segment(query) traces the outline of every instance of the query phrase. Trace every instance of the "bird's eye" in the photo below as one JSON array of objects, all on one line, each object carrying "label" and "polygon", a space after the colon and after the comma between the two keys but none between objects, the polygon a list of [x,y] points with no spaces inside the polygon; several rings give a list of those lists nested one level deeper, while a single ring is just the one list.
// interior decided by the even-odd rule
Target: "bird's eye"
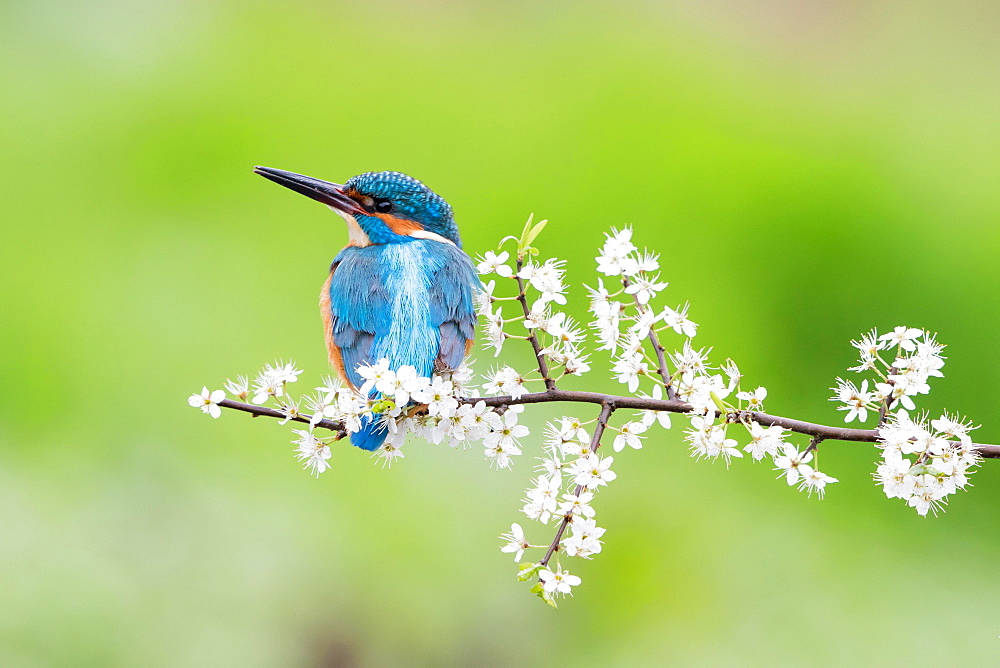
[{"label": "bird's eye", "polygon": [[391,212],[393,209],[393,205],[391,201],[387,200],[376,200],[374,207],[375,211],[377,212],[386,214]]}]

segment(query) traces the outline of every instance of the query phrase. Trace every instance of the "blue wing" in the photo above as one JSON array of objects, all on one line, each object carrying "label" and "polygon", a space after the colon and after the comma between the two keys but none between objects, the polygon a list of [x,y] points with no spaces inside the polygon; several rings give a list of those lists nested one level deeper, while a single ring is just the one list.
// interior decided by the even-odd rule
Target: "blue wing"
[{"label": "blue wing", "polygon": [[480,289],[480,281],[471,261],[464,252],[449,246],[451,257],[437,273],[431,285],[430,296],[430,322],[439,331],[439,347],[434,367],[436,372],[459,367],[472,346],[476,323],[474,293]]}]

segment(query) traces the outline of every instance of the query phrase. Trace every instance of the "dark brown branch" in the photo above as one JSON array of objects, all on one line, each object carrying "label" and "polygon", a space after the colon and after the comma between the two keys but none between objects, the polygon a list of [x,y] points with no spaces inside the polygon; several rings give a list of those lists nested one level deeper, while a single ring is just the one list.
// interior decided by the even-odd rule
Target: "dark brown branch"
[{"label": "dark brown branch", "polygon": [[[533,348],[539,371],[545,383],[546,388],[551,391],[556,389],[556,382],[550,376],[546,358],[534,329],[528,328],[529,334],[528,339]],[[528,318],[530,314],[530,310],[527,303],[525,285],[520,273],[523,267],[523,259],[519,257],[516,262],[517,268],[516,278],[518,286],[518,291],[517,300],[521,305],[524,317]]]},{"label": "dark brown branch", "polygon": [[[285,419],[288,417],[285,413],[279,410],[257,405],[244,403],[228,399],[224,399],[217,404],[221,407],[233,409],[249,413],[254,417],[264,416]],[[343,438],[348,435],[344,426],[341,422],[323,419],[316,423],[315,427],[329,430],[337,433],[337,438]],[[293,421],[309,424],[312,416],[306,415],[300,415],[289,419]]]},{"label": "dark brown branch", "polygon": [[[614,404],[609,401],[603,404],[589,447],[591,453],[595,453],[601,444],[601,440],[609,419],[615,408]],[[558,548],[567,527],[572,520],[573,511],[569,510],[563,517],[553,540],[539,564],[543,568],[547,566],[551,558]],[[580,484],[575,487],[574,495],[579,496],[584,489],[584,485]]]},{"label": "dark brown branch", "polygon": [[[677,400],[660,400],[644,397],[618,396],[591,392],[555,390],[522,395],[516,399],[509,397],[489,397],[480,399],[472,398],[464,400],[468,402],[484,401],[490,406],[541,403],[557,401],[601,404],[612,401],[617,409],[653,410],[680,413],[686,413],[692,410],[691,404]],[[875,442],[879,439],[877,430],[830,426],[751,411],[739,411],[730,416],[731,421],[751,420],[765,426],[778,426],[794,432],[829,440],[864,442]],[[986,458],[1000,458],[1000,445],[973,444],[973,448]]]},{"label": "dark brown branch", "polygon": [[[526,394],[516,398],[505,396],[463,399],[467,403],[485,402],[490,407],[555,402],[571,402],[601,404],[613,404],[615,409],[652,410],[676,413],[688,413],[692,408],[688,403],[677,400],[656,399],[645,397],[622,396],[582,391],[554,390]],[[829,440],[861,442],[875,442],[879,439],[877,430],[830,426],[751,411],[739,411],[729,416],[730,421],[753,421],[765,426],[778,426],[793,432]],[[247,412],[257,416],[263,416],[285,419],[286,415],[279,410],[225,399],[218,406]],[[1000,458],[1000,445],[982,444],[973,444],[973,448],[984,458]],[[341,422],[322,420],[315,426],[337,432],[340,438],[347,434]],[[309,416],[298,416],[291,420],[308,424]]]}]

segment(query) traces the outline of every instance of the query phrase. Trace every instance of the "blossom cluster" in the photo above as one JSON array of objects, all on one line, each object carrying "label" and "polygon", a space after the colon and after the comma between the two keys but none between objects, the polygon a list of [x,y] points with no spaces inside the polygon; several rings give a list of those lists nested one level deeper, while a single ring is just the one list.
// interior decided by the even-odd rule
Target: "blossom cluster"
[{"label": "blossom cluster", "polygon": [[[881,335],[874,329],[851,344],[858,349],[860,357],[858,366],[848,369],[860,373],[869,372],[877,375],[869,391],[869,379],[863,379],[860,386],[852,382],[838,378],[834,397],[830,400],[842,403],[838,410],[846,411],[845,422],[857,421],[866,422],[869,411],[880,412],[884,420],[886,413],[895,407],[911,410],[915,409],[914,396],[928,394],[930,389],[928,382],[931,377],[943,377],[944,358],[941,354],[944,346],[938,343],[934,335],[918,328],[899,326],[889,333]],[[894,354],[888,361],[884,356],[886,351]]]},{"label": "blossom cluster", "polygon": [[[486,282],[477,302],[477,309],[484,322],[486,344],[499,356],[506,340],[535,336],[539,343],[541,352],[553,365],[551,374],[561,367],[561,376],[568,375],[579,376],[589,371],[588,355],[581,350],[584,333],[566,313],[555,310],[555,306],[567,304],[563,261],[551,258],[539,264],[530,258],[518,257],[515,268],[509,264],[511,257],[508,251],[495,252],[488,251],[478,260],[477,269],[481,276],[493,275],[502,280],[516,282],[517,294],[510,296],[497,295],[497,278]],[[532,378],[531,374],[521,377],[509,367],[505,366],[494,372],[485,388],[490,394],[516,394],[526,392],[524,382],[545,381],[543,377]],[[519,301],[521,307],[516,314],[505,313],[504,305]],[[525,334],[514,334],[506,329],[519,321]]]},{"label": "blossom cluster", "polygon": [[[602,551],[604,529],[597,526],[592,501],[598,491],[616,479],[617,475],[612,469],[614,456],[601,457],[595,452],[605,425],[598,422],[593,440],[587,427],[597,421],[586,423],[572,417],[563,417],[547,425],[544,452],[537,469],[541,474],[532,481],[532,486],[526,491],[522,511],[527,518],[546,525],[556,521],[568,525],[552,549],[568,556],[588,559]],[[551,603],[555,595],[570,594],[572,587],[580,585],[581,579],[558,566],[554,571],[539,561],[522,564],[521,579],[537,575],[540,580],[535,592]],[[533,545],[526,540],[524,531],[519,523],[512,523],[510,532],[500,537],[507,542],[501,547],[501,551],[514,554],[515,561],[520,561],[525,551],[534,548],[543,549],[545,545]],[[616,439],[615,450],[621,451],[624,442]]]},{"label": "blossom cluster", "polygon": [[[718,368],[710,365],[711,348],[700,348],[693,345],[699,325],[689,318],[690,305],[654,307],[654,300],[668,284],[659,278],[659,257],[646,250],[640,251],[632,241],[632,229],[625,228],[608,233],[596,261],[598,273],[619,279],[621,287],[611,291],[599,278],[598,288],[590,288],[590,310],[594,317],[591,325],[602,348],[613,354],[612,373],[633,393],[639,391],[645,381],[653,385],[648,396],[659,400],[668,386],[674,397],[690,404],[690,428],[685,431],[685,438],[695,458],[730,461],[747,453],[757,462],[769,457],[780,477],[801,490],[822,497],[827,484],[838,481],[816,469],[812,449],[801,450],[785,440],[789,433],[777,426],[766,427],[750,419],[750,412],[762,410],[768,392],[763,386],[747,392],[741,390],[742,375],[734,361],[728,360]],[[670,424],[668,413],[647,411],[638,425],[629,424],[622,427],[623,433],[638,434],[656,422],[667,428]],[[656,356],[656,349],[665,350],[659,337],[679,334],[683,339],[678,349],[663,356]],[[743,448],[730,431],[733,427],[746,429],[748,442]],[[737,405],[727,402],[731,397],[737,401]]]},{"label": "blossom cluster", "polygon": [[859,364],[849,370],[874,377],[863,379],[860,384],[838,378],[831,400],[843,404],[837,408],[846,412],[845,422],[869,421],[869,413],[878,418],[879,447],[882,451],[882,459],[874,475],[888,498],[902,498],[921,515],[940,510],[947,496],[968,485],[968,475],[980,459],[973,447],[969,432],[975,428],[967,419],[946,413],[930,421],[926,416],[912,417],[909,412],[916,410],[915,396],[929,394],[929,378],[943,376],[943,347],[932,333],[918,328],[899,326],[881,335],[874,329],[851,343],[859,351]]},{"label": "blossom cluster", "polygon": [[926,515],[929,510],[936,514],[946,500],[947,496],[967,487],[970,470],[980,462],[980,457],[973,448],[969,432],[976,427],[960,418],[946,414],[929,421],[924,417],[913,421],[905,410],[900,410],[878,429],[883,458],[876,471],[875,478],[882,486],[887,497],[903,499],[921,515]]},{"label": "blossom cluster", "polygon": [[521,454],[520,439],[530,434],[528,428],[517,421],[523,406],[509,406],[504,411],[487,407],[484,401],[475,401],[475,391],[467,386],[473,375],[467,366],[430,378],[418,376],[415,367],[403,365],[393,370],[385,358],[373,364],[360,366],[357,371],[365,383],[357,389],[345,386],[339,380],[329,377],[309,395],[296,399],[289,394],[288,384],[297,380],[301,371],[291,362],[265,366],[251,381],[243,375],[226,382],[225,389],[211,392],[206,388],[189,398],[189,404],[217,418],[221,412],[219,404],[229,392],[234,398],[257,405],[271,404],[283,415],[281,425],[293,421],[305,423],[308,429],[293,429],[296,455],[305,468],[318,475],[330,468],[331,447],[342,435],[322,436],[315,428],[325,419],[341,425],[347,434],[359,431],[367,421],[380,420],[387,433],[384,441],[372,454],[385,466],[404,456],[401,448],[410,434],[435,444],[446,443],[453,448],[481,442],[485,459],[497,468],[510,468],[512,456]]},{"label": "blossom cluster", "polygon": [[[608,233],[596,261],[600,275],[596,288],[589,288],[591,324],[599,349],[611,353],[611,372],[632,393],[658,400],[667,397],[687,402],[690,427],[684,434],[694,457],[730,461],[748,452],[756,462],[769,456],[780,477],[804,491],[822,497],[827,485],[838,480],[816,469],[814,447],[802,451],[786,440],[787,431],[775,426],[765,427],[751,419],[752,412],[762,410],[767,391],[762,387],[742,392],[740,369],[730,360],[717,369],[709,363],[710,349],[694,347],[698,325],[689,318],[689,304],[658,307],[655,299],[669,284],[659,278],[659,257],[647,250],[640,251],[632,241],[632,229],[626,228]],[[552,604],[554,595],[567,594],[581,580],[560,568],[549,572],[549,561],[555,554],[588,559],[601,552],[604,529],[595,525],[594,494],[616,478],[612,457],[597,454],[605,429],[615,433],[611,446],[616,453],[627,448],[639,450],[652,427],[671,428],[670,416],[666,411],[645,410],[616,427],[598,419],[592,437],[587,428],[591,423],[565,416],[548,425],[540,472],[524,495],[523,514],[545,525],[555,520],[562,527],[549,545],[531,545],[519,523],[503,536],[503,552],[514,552],[518,562],[527,549],[546,549],[541,560],[521,564],[521,579],[538,575],[535,592]],[[488,394],[507,394],[516,399],[529,391],[525,383],[543,380],[505,366],[494,372],[484,388]],[[516,279],[520,274],[505,263],[509,255],[489,253],[481,259],[480,271]],[[521,295],[529,341],[536,336],[535,306],[528,310],[525,291]],[[503,298],[494,296],[490,285],[487,318],[494,318],[498,330],[506,320],[492,305]],[[668,354],[659,337],[673,335],[683,337],[677,349]],[[741,449],[729,429],[746,429],[748,443]],[[576,330],[570,339],[575,352],[584,335]],[[564,314],[546,315],[560,326],[564,321]],[[539,364],[551,357],[550,348],[544,348]],[[731,395],[739,406],[725,402]],[[544,325],[539,330],[552,334]]]}]

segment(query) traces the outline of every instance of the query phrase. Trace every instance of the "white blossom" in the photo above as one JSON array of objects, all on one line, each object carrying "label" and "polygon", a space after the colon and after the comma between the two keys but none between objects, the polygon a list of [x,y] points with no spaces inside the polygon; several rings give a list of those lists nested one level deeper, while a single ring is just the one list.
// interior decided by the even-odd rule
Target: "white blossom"
[{"label": "white blossom", "polygon": [[420,393],[429,386],[430,382],[428,378],[418,376],[415,368],[411,365],[402,365],[393,373],[387,373],[383,379],[376,383],[375,387],[387,397],[392,397],[397,406],[402,407],[409,403],[411,395]]},{"label": "white blossom", "polygon": [[654,278],[648,278],[644,276],[638,276],[630,279],[630,284],[625,289],[626,294],[634,295],[640,304],[646,304],[669,284],[666,282],[658,282],[658,277]]},{"label": "white blossom", "polygon": [[516,523],[512,523],[510,532],[502,535],[501,539],[508,542],[500,548],[502,553],[515,552],[514,561],[519,562],[525,550],[532,546],[527,542],[525,535],[520,525]]},{"label": "white blossom", "polygon": [[665,306],[660,315],[660,319],[677,333],[692,338],[696,335],[698,325],[688,318],[689,304],[685,303],[683,306],[679,306],[677,310]]},{"label": "white blossom", "polygon": [[898,326],[893,331],[879,337],[879,341],[884,341],[890,346],[897,346],[903,350],[913,352],[916,348],[915,339],[921,336],[925,332],[916,328],[910,328],[903,326]]},{"label": "white blossom", "polygon": [[523,510],[530,519],[535,519],[543,523],[548,523],[553,513],[557,511],[558,495],[560,490],[561,476],[553,475],[549,476],[542,476],[534,481],[534,486],[526,492],[525,506]]},{"label": "white blossom", "polygon": [[414,400],[427,405],[430,416],[446,418],[456,413],[459,408],[459,401],[454,397],[455,390],[452,382],[444,379],[440,376],[435,376],[429,385],[422,385],[420,389],[414,392],[413,396]]},{"label": "white blossom", "polygon": [[509,468],[511,463],[510,457],[522,454],[517,439],[529,435],[529,429],[525,426],[517,424],[517,415],[515,411],[508,410],[499,421],[498,425],[494,426],[494,430],[483,438],[483,443],[485,455],[497,468]]},{"label": "white blossom", "polygon": [[710,369],[707,362],[711,349],[703,349],[695,350],[691,345],[690,340],[685,340],[681,351],[676,351],[669,356],[675,370],[682,375],[707,374]]},{"label": "white blossom", "polygon": [[646,252],[641,254],[635,253],[624,258],[621,262],[621,274],[631,277],[641,273],[649,273],[657,271],[660,266],[658,261],[659,255]]},{"label": "white blossom", "polygon": [[622,273],[624,263],[636,248],[631,242],[632,229],[626,227],[620,231],[613,229],[610,235],[606,234],[606,240],[600,254],[596,259],[598,264],[598,271],[608,276],[616,276]]},{"label": "white blossom", "polygon": [[778,426],[774,425],[765,428],[757,422],[752,422],[748,428],[752,440],[743,450],[748,453],[757,461],[763,460],[764,455],[777,456],[784,443],[783,436],[785,430]]},{"label": "white blossom", "polygon": [[970,422],[963,420],[957,416],[952,416],[945,413],[940,417],[930,422],[935,430],[947,436],[961,441],[967,444],[971,444],[971,438],[968,433],[977,428]]},{"label": "white blossom", "polygon": [[[396,438],[389,437],[377,448],[373,452],[372,456],[381,461],[382,467],[390,467],[396,459],[400,459],[406,457],[401,450],[402,442],[405,438],[408,429],[403,428],[396,432],[400,436]],[[389,421],[388,424],[392,425],[395,421]]]},{"label": "white blossom", "polygon": [[525,265],[517,275],[522,279],[528,281],[533,288],[541,293],[538,301],[543,303],[554,302],[562,305],[566,305],[565,288],[562,281],[564,272],[561,268],[564,262],[550,258],[544,264],[540,265],[530,262]]},{"label": "white blossom", "polygon": [[647,427],[642,421],[638,422],[629,422],[621,426],[619,430],[619,434],[615,437],[613,444],[613,448],[615,452],[619,452],[627,445],[635,449],[639,449],[642,447],[641,440],[641,434],[646,431]]},{"label": "white blossom", "polygon": [[754,411],[763,411],[763,403],[767,395],[767,390],[763,387],[758,387],[752,392],[741,392],[737,393],[737,399],[747,402],[747,410]]},{"label": "white blossom", "polygon": [[494,299],[493,295],[496,285],[496,280],[491,280],[482,284],[482,288],[474,293],[474,300],[477,313],[481,314],[491,310]]},{"label": "white blossom", "polygon": [[582,491],[579,495],[566,493],[562,496],[563,500],[559,505],[558,510],[559,514],[573,514],[587,518],[592,518],[596,513],[590,504],[594,497],[594,492]]},{"label": "white blossom", "polygon": [[508,278],[514,274],[511,266],[504,264],[508,261],[509,255],[506,251],[502,252],[498,255],[491,251],[487,251],[476,267],[479,274],[482,275],[493,273],[501,277]]},{"label": "white blossom", "polygon": [[299,408],[298,402],[289,398],[283,404],[280,410],[284,415],[284,419],[279,422],[279,424],[283,425],[292,420],[302,417]]},{"label": "white blossom", "polygon": [[558,342],[562,344],[574,344],[583,340],[583,333],[576,327],[574,322],[563,313],[560,312],[553,315],[545,324],[544,330]]},{"label": "white blossom", "polygon": [[264,369],[256,376],[253,382],[253,391],[254,395],[251,401],[255,404],[262,404],[272,397],[280,397],[284,395],[284,384],[274,372],[274,370],[270,365],[266,365]]},{"label": "white blossom", "polygon": [[367,395],[379,385],[388,382],[394,382],[395,378],[394,372],[389,369],[389,362],[387,358],[381,358],[375,364],[358,366],[357,372],[365,381],[359,391],[363,395]]},{"label": "white blossom", "polygon": [[602,279],[598,279],[598,288],[594,289],[587,286],[590,302],[589,310],[597,317],[601,317],[606,315],[612,311],[617,311],[618,309],[613,301],[609,292],[604,286]]},{"label": "white blossom", "polygon": [[837,388],[832,388],[836,393],[831,401],[840,401],[846,405],[837,408],[848,412],[845,418],[845,422],[851,422],[857,417],[861,423],[867,420],[867,410],[875,410],[873,394],[868,391],[868,379],[863,380],[860,389],[852,382],[837,378]]},{"label": "white blossom", "polygon": [[311,431],[291,430],[300,436],[292,443],[297,444],[296,455],[300,462],[316,476],[330,468],[329,460],[331,456],[329,445],[314,436]]},{"label": "white blossom", "polygon": [[640,342],[648,337],[653,326],[660,319],[661,315],[656,313],[650,309],[645,309],[640,311],[635,320],[634,324],[630,326],[629,333],[634,336],[634,340]]},{"label": "white blossom", "polygon": [[581,580],[578,576],[572,575],[567,571],[561,570],[553,571],[547,568],[544,568],[539,571],[539,577],[542,583],[544,591],[550,594],[560,594],[562,595],[571,594],[572,587],[577,586],[581,584]]},{"label": "white blossom", "polygon": [[806,491],[810,497],[814,491],[821,500],[825,493],[826,484],[839,482],[838,480],[810,467],[807,471],[805,465],[802,468],[802,477],[797,488],[801,491]]},{"label": "white blossom", "polygon": [[648,373],[648,365],[643,360],[641,354],[631,354],[620,358],[614,363],[613,371],[617,376],[619,382],[627,384],[630,393],[634,393],[638,389],[640,375],[644,375]]},{"label": "white blossom", "polygon": [[738,450],[736,439],[726,438],[726,424],[714,424],[713,417],[710,413],[708,416],[695,415],[691,417],[691,429],[685,432],[685,438],[691,446],[693,457],[715,459],[722,457],[728,466],[733,457],[742,458],[743,454]]},{"label": "white blossom", "polygon": [[502,350],[506,337],[504,330],[504,320],[502,314],[499,310],[495,312],[490,310],[481,314],[485,322],[485,337],[486,345],[495,350],[494,357],[498,357]]},{"label": "white blossom", "polygon": [[945,502],[946,491],[941,483],[934,476],[928,475],[915,476],[913,488],[907,504],[915,509],[920,516],[926,516],[929,510],[936,514]]},{"label": "white blossom", "polygon": [[888,451],[885,459],[878,467],[874,476],[876,481],[883,486],[883,490],[888,498],[901,498],[908,499],[912,494],[916,480],[914,476],[909,474],[911,467],[910,460],[903,458],[898,451]]},{"label": "white blossom", "polygon": [[588,558],[602,551],[602,544],[599,539],[605,533],[605,529],[596,526],[595,520],[573,515],[570,525],[572,535],[561,543],[569,556]]},{"label": "white blossom", "polygon": [[[666,411],[659,411],[647,409],[642,412],[641,417],[641,421],[647,428],[657,421],[663,429],[669,429],[671,425],[670,413]],[[658,383],[653,388],[651,398],[657,400],[663,400],[663,386]]]},{"label": "white blossom", "polygon": [[603,486],[617,477],[616,473],[609,469],[615,459],[611,457],[601,458],[595,454],[587,458],[582,457],[573,464],[573,471],[575,475],[574,482],[578,485],[582,485],[588,490]]},{"label": "white blossom", "polygon": [[508,394],[515,399],[529,392],[525,385],[526,379],[515,370],[508,366],[504,366],[492,374],[490,381],[483,385],[483,389],[489,394]]},{"label": "white blossom", "polygon": [[225,391],[221,390],[216,390],[211,392],[204,386],[201,393],[192,394],[188,400],[189,404],[193,407],[200,408],[202,412],[210,415],[214,418],[218,418],[221,414],[221,410],[217,403],[225,399]]},{"label": "white blossom", "polygon": [[544,330],[548,327],[550,312],[546,303],[542,302],[535,302],[528,314],[522,322],[523,326],[527,329],[540,329]]},{"label": "white blossom", "polygon": [[235,381],[227,379],[224,385],[225,390],[235,397],[243,401],[247,401],[249,390],[249,381],[247,377],[240,374]]},{"label": "white blossom", "polygon": [[813,458],[813,453],[808,451],[800,452],[790,444],[785,444],[783,454],[774,458],[775,470],[780,471],[781,475],[778,477],[784,476],[789,486],[797,484],[801,476],[805,476],[811,473],[813,469],[808,464]]},{"label": "white blossom", "polygon": [[852,340],[851,345],[858,349],[860,356],[860,362],[858,366],[850,368],[849,370],[860,372],[877,369],[876,361],[880,359],[878,353],[887,347],[887,342],[880,340],[877,330],[874,329],[865,334],[858,340]]}]

